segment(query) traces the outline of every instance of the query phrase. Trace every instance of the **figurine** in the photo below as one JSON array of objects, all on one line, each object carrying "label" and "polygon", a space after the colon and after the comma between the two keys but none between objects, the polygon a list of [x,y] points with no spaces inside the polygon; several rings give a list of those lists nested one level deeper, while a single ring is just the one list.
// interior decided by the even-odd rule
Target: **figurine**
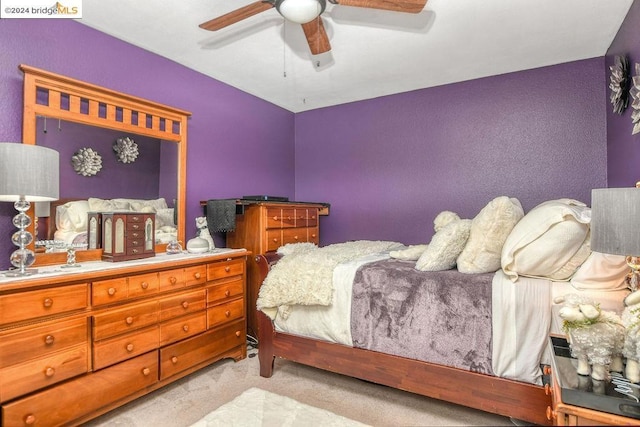
[{"label": "figurine", "polygon": [[216,248],[212,237],[209,231],[206,217],[202,217],[196,217],[196,227],[198,230],[197,236],[207,241],[209,245],[209,252]]}]

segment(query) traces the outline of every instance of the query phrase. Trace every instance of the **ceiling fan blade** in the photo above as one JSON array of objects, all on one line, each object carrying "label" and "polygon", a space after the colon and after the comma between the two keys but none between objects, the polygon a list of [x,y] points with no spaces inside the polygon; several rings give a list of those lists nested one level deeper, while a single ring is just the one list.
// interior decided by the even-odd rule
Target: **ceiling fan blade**
[{"label": "ceiling fan blade", "polygon": [[336,3],[340,5],[386,10],[409,13],[418,13],[422,11],[428,0],[336,0]]},{"label": "ceiling fan blade", "polygon": [[321,17],[319,17],[305,24],[301,24],[307,40],[310,49],[312,54],[316,55],[330,51],[331,49],[330,43]]},{"label": "ceiling fan blade", "polygon": [[274,7],[274,3],[267,1],[257,1],[248,5],[206,22],[199,25],[200,28],[211,31],[215,31],[233,24]]}]

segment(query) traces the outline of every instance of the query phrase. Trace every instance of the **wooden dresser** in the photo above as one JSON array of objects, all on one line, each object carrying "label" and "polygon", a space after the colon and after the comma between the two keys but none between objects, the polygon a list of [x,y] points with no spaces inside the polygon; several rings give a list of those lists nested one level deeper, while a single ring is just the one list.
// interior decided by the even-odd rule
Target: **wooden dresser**
[{"label": "wooden dresser", "polygon": [[41,274],[17,280],[0,277],[0,402],[2,406],[1,426],[23,426],[79,424],[150,392],[223,358],[244,359],[246,355],[245,283],[247,251],[219,249],[219,253],[196,255],[161,255],[141,261],[111,262],[88,262],[73,271],[53,267],[41,268]]},{"label": "wooden dresser", "polygon": [[[227,233],[226,245],[231,248],[244,248],[256,255],[274,251],[284,244],[291,243],[309,242],[319,244],[320,222],[318,217],[329,214],[329,205],[320,203],[286,202],[253,202],[242,206],[243,213],[236,215],[236,228],[234,232]],[[256,309],[256,302],[261,281],[257,262],[253,259],[247,263],[247,330],[250,335],[257,338],[258,334],[258,323]]]}]

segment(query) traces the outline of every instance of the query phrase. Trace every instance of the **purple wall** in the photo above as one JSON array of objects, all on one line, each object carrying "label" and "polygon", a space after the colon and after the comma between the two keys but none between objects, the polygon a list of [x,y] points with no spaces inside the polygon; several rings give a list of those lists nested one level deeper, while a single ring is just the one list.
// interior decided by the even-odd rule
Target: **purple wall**
[{"label": "purple wall", "polygon": [[451,210],[466,218],[473,218],[492,198],[503,195],[518,198],[526,211],[543,201],[566,196],[590,203],[590,189],[606,185],[606,85],[603,57],[588,60],[470,81],[296,114],[296,197],[301,200],[331,202],[331,215],[323,219],[321,231],[322,244],[354,239],[388,239],[410,244],[428,242],[433,234],[433,219],[442,210]]},{"label": "purple wall", "polygon": [[[608,102],[607,109],[608,173],[608,187],[633,187],[640,178],[640,134],[632,135],[633,126],[631,119],[632,110],[630,97],[628,108],[620,115],[614,113],[612,104]],[[636,76],[635,64],[640,62],[640,1],[635,1],[631,7],[623,24],[607,52],[606,60],[607,82],[609,78],[609,68],[614,62],[615,55],[628,55],[631,71],[631,76]]]},{"label": "purple wall", "polygon": [[[189,111],[193,114],[188,127],[187,190],[187,238],[192,237],[196,231],[194,218],[203,214],[199,202],[211,198],[237,197],[246,194],[277,194],[294,198],[294,114],[152,53],[143,50],[70,20],[60,19],[31,19],[9,20],[0,20],[0,129],[0,141],[20,141],[22,130],[22,74],[18,68],[18,64],[23,63]],[[14,229],[10,221],[15,212],[11,203],[0,203],[0,269],[9,267],[8,258],[14,248],[9,241]]]}]

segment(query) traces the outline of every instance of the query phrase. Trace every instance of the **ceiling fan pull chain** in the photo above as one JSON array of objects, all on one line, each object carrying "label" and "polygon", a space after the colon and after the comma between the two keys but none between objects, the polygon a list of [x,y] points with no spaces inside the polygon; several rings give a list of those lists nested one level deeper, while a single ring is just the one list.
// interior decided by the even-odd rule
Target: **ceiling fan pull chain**
[{"label": "ceiling fan pull chain", "polygon": [[286,68],[286,29],[287,23],[286,25],[286,20],[283,20],[283,77],[285,78],[287,77]]}]

